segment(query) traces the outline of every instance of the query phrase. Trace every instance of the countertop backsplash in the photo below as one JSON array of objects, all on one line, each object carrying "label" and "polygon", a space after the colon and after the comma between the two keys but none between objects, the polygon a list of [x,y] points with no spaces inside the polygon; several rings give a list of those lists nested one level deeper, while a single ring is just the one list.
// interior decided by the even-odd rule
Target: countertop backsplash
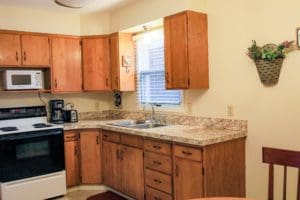
[{"label": "countertop backsplash", "polygon": [[[239,131],[238,130],[247,132],[247,121],[245,120],[230,119],[218,118],[212,118],[204,117],[192,116],[176,113],[158,111],[155,112],[155,116],[160,122],[175,125],[196,125],[205,128],[229,130]],[[106,111],[86,112],[82,112],[78,114],[80,120],[103,120],[122,119],[145,120],[149,119],[151,115],[151,111],[134,111],[112,110],[104,110]]]}]

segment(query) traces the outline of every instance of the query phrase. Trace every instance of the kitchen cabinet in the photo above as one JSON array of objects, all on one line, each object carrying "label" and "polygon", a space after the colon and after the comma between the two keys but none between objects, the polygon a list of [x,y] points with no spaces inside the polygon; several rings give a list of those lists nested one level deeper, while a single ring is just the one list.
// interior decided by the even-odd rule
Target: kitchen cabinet
[{"label": "kitchen cabinet", "polygon": [[50,66],[50,46],[49,48],[50,41],[48,36],[30,35],[21,35],[22,49],[22,65],[25,66]]},{"label": "kitchen cabinet", "polygon": [[208,49],[207,26],[207,15],[205,14],[192,11],[186,11],[170,16],[164,18],[164,29],[165,51],[165,69],[166,89],[206,89],[209,87],[208,64]]},{"label": "kitchen cabinet", "polygon": [[52,90],[54,93],[67,92],[82,92],[82,81],[81,58],[81,47],[79,38],[59,37],[53,37],[52,40]]},{"label": "kitchen cabinet", "polygon": [[191,199],[196,198],[203,197],[203,182],[202,167],[202,163],[200,162],[195,161],[183,158],[175,157],[174,162],[175,167],[174,186],[174,199],[176,200]]},{"label": "kitchen cabinet", "polygon": [[129,196],[133,197],[136,199],[140,200],[144,199],[144,179],[143,154],[143,150],[138,148],[130,147],[123,145],[122,144],[121,153],[121,174],[122,192],[123,192]]},{"label": "kitchen cabinet", "polygon": [[[124,193],[125,194],[139,200],[144,199],[144,175],[143,156],[143,152],[140,137],[126,136],[122,135],[119,141],[116,136],[118,133],[110,132],[103,132],[103,149],[104,177],[104,184],[105,184]],[[110,137],[110,133],[114,134],[114,136]],[[120,143],[110,142],[113,140]],[[123,145],[122,141],[125,141]]]},{"label": "kitchen cabinet", "polygon": [[65,156],[66,179],[67,187],[69,187],[77,185],[80,183],[79,158],[79,133],[75,131],[65,131],[64,136]]},{"label": "kitchen cabinet", "polygon": [[126,33],[115,33],[110,36],[110,54],[111,82],[111,86],[112,90],[117,91],[135,91],[135,72],[134,47],[134,43],[132,39],[132,34]]},{"label": "kitchen cabinet", "polygon": [[5,34],[1,33],[0,36],[0,65],[3,66],[17,66],[21,65],[21,44],[20,35],[14,34]]},{"label": "kitchen cabinet", "polygon": [[111,90],[110,66],[109,37],[103,36],[104,37],[83,38],[82,41],[83,68],[83,87],[84,91],[107,91]]},{"label": "kitchen cabinet", "polygon": [[6,66],[16,66],[39,67],[50,67],[50,51],[49,36],[39,35],[22,34],[24,35],[9,33],[0,33],[0,65],[5,67]]},{"label": "kitchen cabinet", "polygon": [[104,141],[103,142],[103,159],[104,167],[103,171],[104,177],[104,184],[109,186],[117,190],[121,190],[120,179],[120,160],[119,162],[120,156],[120,145],[112,142]]},{"label": "kitchen cabinet", "polygon": [[101,132],[98,130],[84,130],[80,131],[80,147],[81,179],[81,183],[86,184],[101,184],[102,182],[102,178],[101,145]]}]

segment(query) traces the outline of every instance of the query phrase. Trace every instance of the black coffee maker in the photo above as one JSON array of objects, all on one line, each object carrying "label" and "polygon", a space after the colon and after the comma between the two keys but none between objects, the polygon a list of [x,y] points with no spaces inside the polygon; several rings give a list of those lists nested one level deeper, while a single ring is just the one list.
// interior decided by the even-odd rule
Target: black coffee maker
[{"label": "black coffee maker", "polygon": [[54,99],[56,100],[51,100],[49,101],[50,107],[51,116],[50,117],[50,121],[51,123],[60,124],[64,122],[63,115],[64,104],[64,100],[60,99]]}]

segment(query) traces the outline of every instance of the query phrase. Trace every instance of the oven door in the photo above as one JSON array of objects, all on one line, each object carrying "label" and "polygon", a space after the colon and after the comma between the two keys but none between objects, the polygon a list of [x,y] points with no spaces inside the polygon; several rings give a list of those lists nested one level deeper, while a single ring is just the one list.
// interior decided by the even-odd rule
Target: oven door
[{"label": "oven door", "polygon": [[30,132],[19,133],[4,135],[0,135],[0,182],[7,182],[52,173],[61,171],[65,169],[64,158],[64,152],[63,129],[53,129],[51,130],[46,130]]}]

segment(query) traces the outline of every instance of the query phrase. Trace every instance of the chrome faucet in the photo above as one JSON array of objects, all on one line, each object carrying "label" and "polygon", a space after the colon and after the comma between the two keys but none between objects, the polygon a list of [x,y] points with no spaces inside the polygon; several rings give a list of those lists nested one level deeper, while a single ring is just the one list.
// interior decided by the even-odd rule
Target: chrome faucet
[{"label": "chrome faucet", "polygon": [[154,103],[150,103],[152,110],[152,112],[149,120],[151,124],[156,123],[155,108],[156,107],[161,107],[161,104]]}]

